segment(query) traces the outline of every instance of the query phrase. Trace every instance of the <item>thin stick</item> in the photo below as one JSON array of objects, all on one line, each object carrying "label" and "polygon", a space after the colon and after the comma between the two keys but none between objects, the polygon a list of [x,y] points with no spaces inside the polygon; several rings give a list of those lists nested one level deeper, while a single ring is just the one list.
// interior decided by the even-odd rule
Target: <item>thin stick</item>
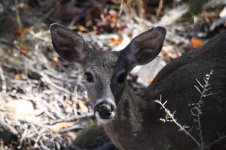
[{"label": "thin stick", "polygon": [[0,77],[2,81],[2,92],[5,93],[6,93],[7,86],[6,83],[5,78],[6,80],[1,64],[0,67]]},{"label": "thin stick", "polygon": [[187,135],[200,147],[201,146],[199,142],[184,128],[180,123],[178,123],[174,116],[170,111],[171,110],[168,110],[165,106],[166,102],[162,103],[161,100],[155,100],[156,103],[160,104],[162,108],[163,108],[165,112],[172,120],[172,122],[173,122],[178,126],[181,131],[182,131]]}]

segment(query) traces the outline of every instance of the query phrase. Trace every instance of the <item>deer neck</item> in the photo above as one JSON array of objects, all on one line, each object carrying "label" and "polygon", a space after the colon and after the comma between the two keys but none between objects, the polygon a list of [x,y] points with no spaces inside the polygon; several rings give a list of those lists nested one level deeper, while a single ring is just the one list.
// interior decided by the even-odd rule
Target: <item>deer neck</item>
[{"label": "deer neck", "polygon": [[129,85],[126,81],[123,93],[120,99],[120,100],[115,99],[118,101],[117,107],[116,116],[110,123],[111,124],[127,124],[130,126],[132,125],[139,126],[134,124],[140,124],[145,120],[148,118],[148,120],[152,120],[152,107],[150,101],[152,100],[147,100],[144,96],[136,95],[134,91]]},{"label": "deer neck", "polygon": [[[123,149],[121,145],[119,144],[123,143],[127,143],[129,141],[134,141],[134,142],[139,139],[141,135],[148,134],[144,132],[148,131],[148,128],[153,124],[152,113],[150,107],[149,102],[140,96],[136,95],[134,91],[130,88],[130,87],[127,82],[126,84],[123,93],[119,102],[117,105],[117,109],[116,116],[112,121],[107,124],[103,125],[104,128],[109,137],[111,138],[112,142],[120,148]],[[125,139],[129,140],[126,142],[123,140]]]}]

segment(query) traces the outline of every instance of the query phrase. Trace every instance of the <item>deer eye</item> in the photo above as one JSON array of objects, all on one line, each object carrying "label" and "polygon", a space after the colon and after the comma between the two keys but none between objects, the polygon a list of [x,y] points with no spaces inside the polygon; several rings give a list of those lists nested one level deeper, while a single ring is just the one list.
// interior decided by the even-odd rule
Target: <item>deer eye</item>
[{"label": "deer eye", "polygon": [[94,82],[94,79],[91,73],[89,72],[87,72],[83,75],[85,76],[85,80],[90,83]]},{"label": "deer eye", "polygon": [[118,74],[117,79],[117,83],[121,84],[125,82],[127,74],[124,72],[122,72]]}]

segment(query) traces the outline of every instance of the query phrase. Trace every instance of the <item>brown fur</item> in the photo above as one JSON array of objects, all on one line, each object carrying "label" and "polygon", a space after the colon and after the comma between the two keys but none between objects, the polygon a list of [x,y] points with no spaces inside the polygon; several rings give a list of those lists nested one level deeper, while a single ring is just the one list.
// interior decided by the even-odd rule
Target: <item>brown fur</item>
[{"label": "brown fur", "polygon": [[[118,74],[125,71],[127,75],[133,67],[139,64],[144,64],[150,61],[157,56],[161,49],[165,34],[165,31],[161,28],[157,28],[149,30],[135,38],[123,51],[119,53],[94,51],[86,49],[79,49],[73,48],[77,45],[71,45],[67,42],[67,37],[73,41],[72,43],[80,43],[84,44],[81,37],[58,25],[52,25],[51,30],[52,38],[54,47],[61,57],[72,60],[72,56],[76,57],[83,56],[79,58],[75,58],[75,62],[82,63],[82,69],[85,71],[89,70],[93,74],[95,82],[91,85],[87,85],[88,95],[94,106],[97,99],[101,97],[111,97],[117,105],[116,112],[116,116],[108,123],[103,125],[106,132],[116,146],[123,150],[161,150],[165,149],[178,150],[191,150],[199,148],[195,142],[183,132],[178,131],[178,127],[173,122],[163,122],[159,119],[165,117],[165,113],[159,104],[155,103],[154,100],[159,99],[162,95],[162,100],[167,102],[166,107],[172,112],[176,111],[175,117],[180,124],[189,126],[191,130],[190,132],[198,141],[200,140],[199,133],[196,128],[198,124],[194,122],[194,116],[191,115],[189,104],[199,102],[200,94],[193,85],[197,85],[197,78],[203,85],[203,78],[213,70],[210,80],[211,87],[210,91],[215,94],[204,98],[204,104],[202,108],[201,122],[203,135],[205,144],[210,143],[219,138],[217,133],[226,134],[226,54],[226,32],[223,32],[211,40],[199,50],[192,53],[188,53],[172,62],[162,69],[151,84],[146,89],[141,96],[135,95],[126,80],[122,85],[115,82],[118,78]],[[208,148],[215,150],[226,149],[226,140],[224,139]],[[59,45],[67,46],[69,50],[65,54]],[[60,30],[64,30],[63,34]],[[61,33],[59,37],[58,31]],[[80,48],[84,46],[79,45]]]}]

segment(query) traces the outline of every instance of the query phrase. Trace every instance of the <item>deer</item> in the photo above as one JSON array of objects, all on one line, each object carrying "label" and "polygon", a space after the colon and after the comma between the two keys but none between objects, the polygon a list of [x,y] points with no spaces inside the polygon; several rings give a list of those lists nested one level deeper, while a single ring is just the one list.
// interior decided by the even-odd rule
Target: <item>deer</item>
[{"label": "deer", "polygon": [[[186,53],[180,57],[167,64],[156,76],[150,84],[143,90],[141,94],[136,94],[128,83],[127,77],[132,69],[138,65],[144,65],[152,61],[161,51],[166,35],[166,28],[159,26],[151,28],[135,37],[131,41],[125,48],[120,51],[103,51],[90,48],[81,35],[61,25],[54,23],[50,27],[52,43],[53,47],[60,57],[67,61],[78,65],[83,72],[88,97],[92,105],[98,123],[102,126],[114,145],[121,150],[159,150],[168,149],[173,150],[214,149],[218,150],[222,149],[226,149],[226,140],[222,135],[226,134],[226,50],[226,31],[223,32],[211,39],[198,50]],[[197,123],[191,113],[190,105],[198,102],[200,98],[200,92],[194,87],[198,81],[203,83],[203,77],[211,71],[213,72],[209,80],[211,94],[207,96],[203,96],[203,103],[200,118],[201,128],[199,133],[196,128]],[[173,112],[176,119],[181,125],[185,125],[190,127],[188,132],[202,144],[198,145],[192,138],[183,132],[179,131],[178,126],[169,121],[164,122],[160,120],[166,116],[166,114],[161,104],[155,102],[160,99],[167,101],[165,107]]]}]

